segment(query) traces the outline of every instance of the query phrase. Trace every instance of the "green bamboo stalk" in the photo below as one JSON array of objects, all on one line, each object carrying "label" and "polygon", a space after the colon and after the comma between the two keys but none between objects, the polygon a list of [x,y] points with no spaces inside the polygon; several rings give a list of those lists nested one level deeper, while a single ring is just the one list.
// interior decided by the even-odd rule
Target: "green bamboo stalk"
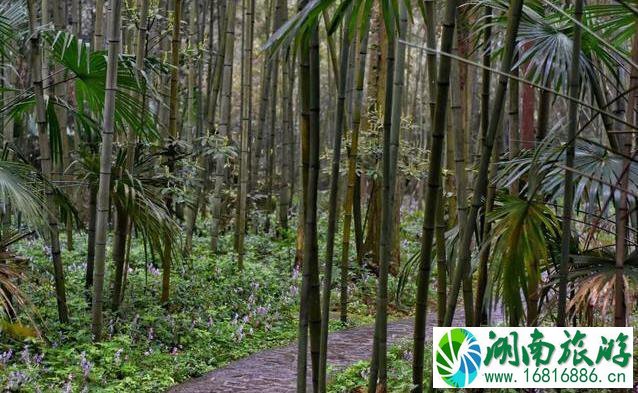
[{"label": "green bamboo stalk", "polygon": [[[514,0],[509,10],[508,22],[499,80],[489,119],[489,125],[486,137],[483,144],[478,173],[474,183],[474,192],[471,206],[467,219],[466,228],[472,226],[476,221],[479,210],[483,203],[482,199],[487,191],[488,171],[497,130],[500,119],[499,115],[503,109],[508,80],[507,74],[511,69],[515,45],[522,12],[523,0]],[[446,309],[445,326],[450,326],[453,319],[462,279],[468,273],[471,254],[471,244],[473,233],[468,230],[463,235],[458,246],[459,253],[458,262],[454,271],[451,288]]]},{"label": "green bamboo stalk", "polygon": [[[417,294],[414,336],[414,352],[412,376],[414,387],[413,392],[423,392],[423,381],[425,330],[427,315],[427,305],[432,249],[438,205],[438,199],[441,194],[441,179],[443,167],[443,153],[450,82],[451,58],[441,57],[438,69],[436,92],[436,102],[431,131],[431,152],[429,164],[427,187],[425,194],[425,205],[421,249],[417,282]],[[451,52],[454,41],[457,1],[453,0],[446,3],[443,25],[443,32],[441,40],[441,51]]]},{"label": "green bamboo stalk", "polygon": [[[31,50],[30,61],[32,76],[32,82],[36,106],[35,115],[38,134],[38,142],[40,150],[40,162],[42,174],[46,181],[50,183],[52,176],[52,165],[51,152],[47,130],[46,113],[46,106],[44,97],[40,37],[37,16],[37,8],[35,0],[27,0]],[[51,211],[47,216],[48,221],[52,261],[54,270],[54,278],[59,322],[68,323],[69,319],[67,306],[64,274],[60,248],[58,220],[55,213]],[[45,186],[45,193],[48,206],[55,206],[52,186]]]},{"label": "green bamboo stalk", "polygon": [[319,366],[318,387],[320,393],[326,393],[327,349],[329,316],[331,292],[335,233],[337,224],[338,214],[337,202],[338,196],[338,186],[340,175],[341,148],[345,125],[346,83],[348,77],[350,44],[349,30],[349,24],[344,22],[343,27],[341,47],[339,58],[339,73],[337,83],[337,96],[333,146],[328,211],[328,220],[326,246],[326,257],[324,273],[324,284],[322,298],[322,312]]},{"label": "green bamboo stalk", "polygon": [[113,0],[109,18],[107,72],[105,99],[103,118],[102,144],[100,150],[100,173],[97,200],[96,235],[95,245],[96,243],[94,274],[93,284],[94,290],[92,309],[92,333],[95,341],[100,341],[102,336],[102,327],[103,289],[108,222],[110,206],[109,202],[111,170],[114,131],[115,99],[117,88],[117,76],[118,60],[120,48],[121,0]]},{"label": "green bamboo stalk", "polygon": [[[405,3],[401,2],[399,6],[399,25],[396,32],[388,35],[388,53],[386,77],[386,97],[384,117],[383,152],[383,174],[382,209],[379,274],[376,303],[377,309],[376,313],[372,363],[368,387],[369,391],[387,392],[387,306],[388,302],[387,283],[395,229],[393,219],[399,138],[402,110],[406,49],[405,40],[407,29],[407,9]],[[396,41],[397,34],[400,40]]]},{"label": "green bamboo stalk", "polygon": [[360,130],[362,126],[361,122],[363,105],[363,94],[369,32],[369,28],[367,28],[359,44],[359,53],[356,66],[356,75],[355,88],[353,101],[353,115],[351,141],[348,151],[348,163],[347,190],[344,205],[344,215],[342,241],[340,289],[340,318],[342,323],[347,323],[348,299],[348,288],[349,256],[351,223],[353,214],[355,189],[357,179],[356,172],[356,165]]}]

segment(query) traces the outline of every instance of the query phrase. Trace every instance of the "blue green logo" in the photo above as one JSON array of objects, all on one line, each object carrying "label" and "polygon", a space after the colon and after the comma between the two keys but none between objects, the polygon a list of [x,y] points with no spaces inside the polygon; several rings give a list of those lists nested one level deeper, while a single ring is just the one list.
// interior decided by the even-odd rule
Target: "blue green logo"
[{"label": "blue green logo", "polygon": [[453,328],[446,333],[440,340],[436,353],[436,366],[440,376],[450,387],[461,388],[465,387],[472,383],[477,376],[482,361],[481,349],[474,335],[466,329],[460,328]]}]

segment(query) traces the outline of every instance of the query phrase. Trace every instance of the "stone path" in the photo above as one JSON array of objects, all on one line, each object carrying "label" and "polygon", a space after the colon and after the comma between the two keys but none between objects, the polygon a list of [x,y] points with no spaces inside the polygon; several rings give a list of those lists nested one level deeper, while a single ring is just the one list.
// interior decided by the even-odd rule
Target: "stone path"
[{"label": "stone path", "polygon": [[[175,386],[168,392],[173,393],[237,393],[246,392],[277,393],[285,393],[296,392],[296,360],[297,344],[293,343],[286,346],[257,353],[200,377]],[[328,351],[328,365],[334,370],[339,370],[359,361],[369,359],[372,345],[374,326],[369,325],[336,332],[329,334]],[[413,319],[405,319],[388,324],[388,340],[390,344],[403,339],[411,339],[413,332]],[[462,326],[464,319],[462,309],[458,311],[453,325]],[[431,335],[431,328],[434,324],[434,313],[429,313],[427,334],[428,340]]]}]

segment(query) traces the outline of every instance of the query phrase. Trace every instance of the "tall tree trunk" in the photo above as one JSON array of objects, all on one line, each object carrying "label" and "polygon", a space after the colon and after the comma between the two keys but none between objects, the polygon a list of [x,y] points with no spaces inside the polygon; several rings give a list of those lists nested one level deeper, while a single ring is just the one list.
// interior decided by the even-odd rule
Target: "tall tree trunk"
[{"label": "tall tree trunk", "polygon": [[[366,64],[369,29],[366,29],[359,44],[359,53],[356,66],[356,73],[355,88],[353,102],[353,113],[351,142],[348,148],[348,161],[347,190],[344,205],[344,215],[342,239],[340,289],[340,318],[342,323],[347,323],[348,295],[349,257],[351,224],[355,199],[355,193],[356,183],[358,179],[356,172],[357,155],[363,105],[363,97],[365,70]],[[360,201],[355,202],[360,206]]]},{"label": "tall tree trunk", "polygon": [[95,256],[95,241],[97,204],[97,189],[93,184],[89,189],[89,221],[87,230],[88,234],[87,247],[87,263],[85,279],[85,289],[87,293],[87,299],[91,299],[90,291],[89,290],[93,284],[93,280]]},{"label": "tall tree trunk", "polygon": [[71,9],[69,17],[69,23],[72,33],[78,37],[79,37],[81,33],[81,0],[71,0]]},{"label": "tall tree trunk", "polygon": [[[40,38],[37,14],[37,6],[34,0],[27,0],[29,19],[30,41],[30,62],[36,109],[35,113],[40,154],[40,162],[42,174],[47,182],[51,182],[52,168],[51,151],[47,132],[46,113],[46,107],[43,90],[43,83]],[[69,319],[67,306],[64,274],[60,248],[58,223],[55,211],[57,210],[54,200],[53,189],[47,185],[45,189],[47,204],[51,209],[48,215],[49,237],[53,265],[58,315],[61,323],[68,323]]]},{"label": "tall tree trunk", "polygon": [[[3,107],[5,107],[15,99],[15,92],[11,89],[14,89],[16,76],[14,70],[5,68],[2,72],[3,81],[4,81],[2,86],[7,90],[3,94]],[[12,145],[15,143],[14,138],[14,121],[12,117],[4,115],[3,122],[4,126],[2,134],[3,136],[3,143],[6,145]]]},{"label": "tall tree trunk", "polygon": [[[454,169],[454,175],[456,194],[456,201],[457,219],[459,230],[459,238],[466,229],[465,220],[467,213],[467,175],[465,169],[465,132],[463,93],[465,80],[461,80],[460,64],[453,62],[452,67],[453,74],[451,81],[452,88],[451,101],[451,124],[453,132],[453,140],[447,140],[446,145],[451,146],[453,151]],[[463,295],[466,320],[466,326],[473,326],[473,285],[471,273],[464,278],[463,285]],[[463,41],[466,35],[463,29],[467,28],[465,16],[463,12],[457,12],[457,54],[463,57],[467,54],[459,50],[464,48],[465,43]]]},{"label": "tall tree trunk", "polygon": [[[186,116],[185,122],[186,126],[182,133],[181,138],[188,143],[192,144],[194,140],[197,117],[196,105],[197,105],[196,93],[197,65],[197,53],[199,45],[197,41],[197,24],[198,2],[194,0],[187,4],[188,10],[187,49],[195,53],[187,54],[187,93],[185,110]],[[189,209],[188,205],[186,208]]]},{"label": "tall tree trunk", "polygon": [[94,26],[93,46],[96,51],[104,50],[104,29],[103,25],[104,19],[104,8],[105,0],[95,0],[95,14],[93,26]]},{"label": "tall tree trunk", "polygon": [[[279,134],[280,138],[278,145],[279,168],[278,181],[278,218],[280,229],[288,229],[288,212],[291,198],[290,193],[290,177],[289,172],[291,168],[292,151],[291,150],[292,138],[289,134],[290,121],[289,116],[289,109],[291,97],[290,86],[291,84],[289,72],[288,55],[285,54],[281,56],[282,81],[281,126]],[[275,23],[278,27],[288,19],[287,1],[279,0],[275,10]]]},{"label": "tall tree trunk", "polygon": [[[509,144],[508,155],[509,161],[514,160],[519,153],[520,149],[520,134],[519,111],[519,82],[515,80],[510,80],[509,97],[509,125],[508,138]],[[519,191],[518,182],[515,182],[510,185],[510,194],[516,196]],[[519,75],[518,68],[512,69],[512,75],[517,76]]]},{"label": "tall tree trunk", "polygon": [[[445,234],[447,229],[447,223],[445,219],[445,211],[444,206],[441,206],[436,210],[436,220],[435,237],[437,272],[437,319],[439,326],[443,322],[445,315],[445,308],[447,296],[447,283],[448,269]],[[439,196],[442,205],[444,204],[443,194],[442,189]]]},{"label": "tall tree trunk", "polygon": [[[493,210],[496,193],[496,186],[492,181],[487,191],[484,213],[482,219],[482,224],[479,229],[481,234],[482,245],[480,249],[479,257],[477,297],[475,307],[473,311],[473,326],[477,326],[488,325],[488,309],[485,298],[485,294],[487,289],[488,277],[488,266],[491,248],[488,238],[491,228],[490,224],[487,220],[487,215]],[[489,178],[493,178],[496,174],[497,169],[496,165],[496,161],[498,157],[498,147],[493,153],[493,163],[491,163],[489,170]]]},{"label": "tall tree trunk", "polygon": [[[428,172],[429,173],[425,195],[425,202],[423,228],[417,285],[416,310],[414,334],[414,352],[412,378],[415,392],[423,392],[423,368],[427,313],[427,301],[429,289],[431,258],[437,211],[438,199],[441,194],[441,183],[445,129],[449,95],[451,62],[450,57],[442,56],[438,68],[438,75],[436,91],[436,106],[431,127],[431,151]],[[441,41],[441,51],[445,53],[451,53],[454,41],[456,16],[458,1],[454,0],[446,3],[443,25],[443,33]]]},{"label": "tall tree trunk", "polygon": [[[578,99],[580,95],[580,75],[579,71],[582,31],[581,25],[584,0],[575,0],[574,34],[569,81],[569,94],[570,98],[568,110],[567,143],[565,163],[566,167],[564,181],[564,199],[562,223],[561,260],[560,266],[558,310],[557,326],[566,326],[567,312],[566,306],[567,300],[567,277],[570,264],[570,256],[572,215],[575,187],[572,170],[575,161],[576,137],[576,131],[578,127]],[[624,260],[623,254],[620,259]]]},{"label": "tall tree trunk", "polygon": [[[492,152],[500,119],[499,115],[503,109],[508,80],[507,74],[511,69],[512,62],[518,29],[520,22],[523,4],[523,0],[513,0],[509,10],[507,30],[504,43],[505,43],[501,66],[502,75],[500,76],[489,120],[489,126],[482,150],[478,173],[474,185],[474,192],[470,209],[467,217],[466,228],[473,226],[477,219],[478,211],[483,204],[482,200],[487,190],[488,174]],[[446,309],[445,326],[450,326],[453,319],[462,279],[469,270],[473,232],[468,230],[463,235],[458,245],[459,255],[452,279],[450,292]]]},{"label": "tall tree trunk", "polygon": [[[522,149],[530,149],[534,147],[535,136],[534,127],[535,92],[534,87],[527,84],[524,84],[522,88],[522,106],[520,130],[521,142]],[[529,43],[523,47],[523,50],[529,50]]]},{"label": "tall tree trunk", "polygon": [[[230,128],[232,88],[232,78],[234,54],[235,32],[237,0],[229,0],[227,7],[225,41],[224,48],[225,50],[222,81],[220,122],[218,130],[218,135],[220,139],[225,137],[229,142]],[[214,253],[218,251],[218,242],[220,230],[222,210],[222,191],[224,180],[224,167],[225,157],[220,153],[216,155],[215,164],[214,183],[211,231],[211,247]]]},{"label": "tall tree trunk", "polygon": [[265,231],[270,232],[270,226],[271,214],[274,210],[274,203],[275,166],[276,158],[275,137],[277,113],[276,107],[277,103],[278,85],[278,76],[279,58],[275,57],[272,61],[270,84],[271,83],[269,104],[270,114],[268,118],[269,122],[268,126],[269,134],[267,139],[266,154],[266,189],[265,193],[267,197],[266,210],[267,210]]},{"label": "tall tree trunk", "polygon": [[[294,195],[295,173],[295,138],[293,132],[294,121],[293,116],[294,107],[293,106],[294,76],[294,58],[287,54],[282,65],[283,92],[282,96],[283,100],[283,113],[282,117],[283,123],[283,154],[284,160],[283,159],[282,174],[284,178],[281,194],[280,223],[283,228],[288,228],[288,213],[292,206],[292,196]],[[287,8],[284,8],[285,16],[287,20]]]},{"label": "tall tree trunk", "polygon": [[249,139],[252,134],[252,80],[253,38],[254,16],[255,0],[244,0],[243,31],[242,35],[243,45],[241,76],[241,98],[242,102],[241,125],[240,154],[240,171],[239,204],[236,230],[238,261],[238,268],[243,269],[244,249],[244,240],[246,228],[246,214],[249,173],[249,168],[248,168],[250,155],[249,148]]},{"label": "tall tree trunk", "polygon": [[[257,186],[257,178],[259,178],[261,157],[263,144],[263,140],[265,133],[267,110],[270,100],[270,93],[272,73],[272,63],[274,59],[269,59],[265,58],[263,63],[261,72],[260,105],[258,116],[258,121],[255,138],[255,145],[252,153],[251,166],[251,170],[249,182],[249,188],[254,191]],[[270,31],[274,3],[278,0],[266,0],[266,17],[265,22],[266,32]]]},{"label": "tall tree trunk", "polygon": [[[309,157],[309,124],[310,120],[309,105],[307,101],[307,94],[309,94],[309,62],[307,54],[304,56],[299,56],[299,75],[300,115],[299,133],[300,137],[300,173],[299,180],[301,184],[301,193],[296,240],[295,267],[297,268],[301,266],[304,259],[305,233],[305,226],[306,203],[308,191]],[[298,11],[302,10],[306,0],[300,0]]]},{"label": "tall tree trunk", "polygon": [[226,27],[229,19],[228,20],[227,0],[222,0],[220,3],[220,12],[219,16],[220,22],[220,26],[218,40],[219,41],[218,45],[217,54],[212,77],[211,98],[208,107],[208,113],[207,117],[208,127],[210,130],[215,129],[215,124],[216,112],[218,105],[219,92],[221,88],[225,62],[227,35],[227,31]]},{"label": "tall tree trunk", "polygon": [[[70,161],[70,150],[67,129],[67,120],[68,114],[65,108],[61,106],[56,106],[55,111],[60,133],[60,149],[59,156],[52,156],[53,171],[52,176],[54,180],[63,181],[67,179],[64,175],[65,170]],[[58,66],[55,68],[53,88],[55,96],[63,102],[67,100],[67,83],[65,83],[65,76],[62,71],[62,67]],[[53,8],[54,25],[56,30],[61,31],[66,30],[66,5],[56,2]],[[73,251],[74,247],[72,233],[72,217],[69,215],[66,220],[65,225],[65,230],[67,241],[67,250]],[[44,58],[43,64],[48,64],[46,52],[43,52]],[[48,13],[42,12],[43,16]]]},{"label": "tall tree trunk", "polygon": [[[168,139],[167,143],[173,143],[178,137],[178,127],[177,123],[178,113],[179,65],[179,54],[181,43],[180,31],[182,0],[174,0],[173,15],[173,26],[171,42],[171,66],[172,64],[170,83],[169,109]],[[160,298],[160,302],[164,304],[169,301],[170,291],[170,278],[173,252],[172,249],[172,243],[166,234],[163,241],[162,260],[162,288]],[[170,211],[172,203],[172,196],[165,197],[166,208]],[[171,173],[174,171],[174,164],[169,156],[168,168]]]},{"label": "tall tree trunk", "polygon": [[[368,386],[370,392],[380,391],[387,392],[387,337],[388,273],[392,252],[395,227],[393,218],[397,171],[397,165],[402,109],[404,80],[405,76],[405,58],[406,46],[404,41],[407,31],[407,9],[405,3],[400,3],[399,25],[397,31],[388,34],[388,54],[386,76],[386,97],[384,115],[383,154],[383,179],[382,212],[379,273],[376,304],[376,311],[373,356]],[[398,34],[399,42],[395,41]]]},{"label": "tall tree trunk", "polygon": [[[443,206],[437,210],[435,235],[436,239],[437,265],[437,312],[439,324],[443,320],[445,311],[445,304],[447,296],[447,271],[448,273],[445,239],[445,234],[447,227],[444,216],[445,212]],[[434,127],[436,102],[437,74],[437,56],[435,52],[431,51],[427,51],[426,56],[428,80],[427,86],[430,128]],[[434,0],[429,0],[424,2],[426,16],[425,27],[427,47],[433,49],[437,47],[436,40],[436,17],[435,4]],[[424,126],[421,137],[422,141],[422,145],[425,150],[428,141],[426,129]],[[439,197],[443,197],[441,189]]]},{"label": "tall tree trunk", "polygon": [[[385,99],[383,86],[386,86],[382,76],[387,51],[384,39],[386,35],[383,17],[379,7],[374,6],[373,15],[370,31],[372,38],[370,45],[370,59],[367,82],[367,100],[368,105],[365,115],[362,119],[361,134],[365,136],[374,125],[372,124],[374,115],[379,115]],[[365,240],[361,241],[357,254],[358,264],[364,266],[363,255],[369,255],[368,266],[379,267],[380,218],[381,202],[380,180],[376,177],[365,175],[361,177],[363,184],[359,184],[359,192],[364,185],[363,194],[368,194],[368,203],[365,215],[365,225],[362,219],[357,220],[356,210],[360,210],[360,200],[353,208],[353,216],[355,223],[355,229],[360,228],[365,231]],[[373,133],[370,137],[376,148],[380,143],[379,136]],[[375,157],[371,165],[378,169],[378,161]],[[357,216],[361,218],[361,213]]]},{"label": "tall tree trunk", "polygon": [[[115,272],[113,280],[113,290],[111,302],[111,307],[114,312],[118,310],[123,296],[123,289],[125,285],[123,281],[126,276],[124,268],[126,264],[126,250],[130,224],[129,216],[127,210],[122,206],[116,205],[115,225],[116,231],[113,246],[113,259],[115,267]],[[146,37],[148,10],[149,5],[147,0],[142,0],[140,6],[140,20],[138,27],[136,51],[136,66],[141,74],[144,72],[144,62],[146,47]],[[130,174],[133,170],[135,160],[136,134],[134,130],[127,128],[126,143],[127,143],[126,156],[126,169]],[[145,104],[145,94],[143,91],[139,98]],[[143,119],[145,115],[143,110],[139,117]],[[119,176],[124,175],[120,173]]]},{"label": "tall tree trunk", "polygon": [[105,258],[110,205],[109,201],[114,129],[115,99],[117,87],[117,71],[120,46],[121,0],[112,0],[112,7],[109,16],[108,49],[105,100],[103,115],[102,143],[100,151],[100,173],[97,203],[95,264],[93,281],[94,291],[92,309],[92,332],[94,341],[100,341],[102,337],[102,328],[103,288],[105,265]]},{"label": "tall tree trunk", "polygon": [[331,292],[335,233],[337,224],[338,206],[338,186],[340,178],[341,146],[345,126],[346,82],[348,76],[350,51],[349,23],[342,23],[342,38],[339,61],[339,73],[337,83],[337,96],[334,133],[328,211],[328,220],[326,246],[326,257],[324,273],[324,284],[322,298],[322,314],[319,368],[319,392],[326,393],[327,352],[328,330]]},{"label": "tall tree trunk", "polygon": [[112,253],[113,264],[115,265],[115,273],[113,279],[113,289],[111,301],[111,307],[114,312],[118,310],[120,305],[120,301],[122,297],[124,270],[125,265],[126,249],[128,230],[128,217],[123,206],[119,203],[115,202],[116,215],[115,220],[116,225],[114,229],[114,237]]},{"label": "tall tree trunk", "polygon": [[[198,110],[197,133],[198,138],[204,137],[204,118],[208,123],[208,129],[213,129],[212,119],[208,116],[213,110],[211,107],[213,100],[212,96],[214,91],[216,96],[219,86],[219,79],[215,70],[222,67],[215,63],[218,57],[223,55],[213,53],[214,12],[215,8],[214,4],[210,4],[209,19],[209,49],[210,53],[208,69],[206,102],[204,104],[201,92],[203,88],[203,55],[200,56],[198,76],[198,94],[199,98],[197,101]],[[184,255],[188,256],[192,249],[193,233],[195,229],[197,217],[205,201],[205,192],[208,188],[209,180],[209,172],[207,167],[210,160],[201,153],[201,144],[196,142],[197,166],[197,176],[201,182],[195,188],[195,202],[193,208],[187,210],[184,247],[182,251]],[[200,25],[199,42],[203,42],[204,38],[204,27]],[[217,90],[211,85],[217,83]],[[202,18],[205,22],[205,12]]]},{"label": "tall tree trunk", "polygon": [[[491,73],[489,69],[491,66],[491,47],[492,31],[491,27],[492,17],[492,7],[485,7],[486,28],[483,42],[486,49],[482,59],[482,63],[484,67],[482,73],[480,127],[481,144],[484,144],[488,132],[490,117],[490,95]],[[486,247],[481,253],[479,262],[477,282],[477,291],[474,316],[474,322],[479,326],[487,324],[487,310],[485,306],[485,294],[487,289],[489,248]],[[485,233],[486,226],[483,220],[482,233]]]},{"label": "tall tree trunk", "polygon": [[[305,112],[306,122],[308,154],[306,199],[305,204],[305,211],[304,252],[299,327],[299,334],[297,374],[297,393],[306,393],[306,379],[308,326],[310,333],[310,347],[312,370],[312,384],[314,393],[318,391],[318,374],[321,320],[320,300],[319,295],[320,290],[318,262],[317,223],[317,191],[319,171],[320,119],[320,106],[319,43],[318,24],[310,28],[309,37],[304,38],[300,52],[300,80],[302,112]],[[302,0],[299,5],[301,10],[306,2]]]},{"label": "tall tree trunk", "polygon": [[281,163],[281,170],[279,196],[279,206],[278,210],[279,220],[279,224],[282,229],[288,229],[288,214],[290,209],[293,178],[290,172],[294,172],[292,161],[293,154],[293,136],[291,132],[291,117],[292,112],[291,103],[291,84],[289,58],[287,56],[283,58],[282,69],[282,125],[281,134],[282,138]]}]

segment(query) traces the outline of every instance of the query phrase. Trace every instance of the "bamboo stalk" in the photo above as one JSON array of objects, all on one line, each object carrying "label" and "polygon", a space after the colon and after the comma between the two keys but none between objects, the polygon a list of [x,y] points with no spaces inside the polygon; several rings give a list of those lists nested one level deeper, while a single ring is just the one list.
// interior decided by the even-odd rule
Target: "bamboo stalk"
[{"label": "bamboo stalk", "polygon": [[109,20],[108,52],[107,57],[107,73],[104,111],[103,116],[102,142],[100,150],[100,173],[97,200],[96,219],[96,243],[94,274],[93,283],[94,291],[92,307],[92,332],[94,341],[100,341],[102,337],[103,284],[104,280],[106,246],[110,205],[109,201],[114,129],[115,102],[117,87],[117,77],[118,59],[120,48],[121,0],[113,0]]}]

